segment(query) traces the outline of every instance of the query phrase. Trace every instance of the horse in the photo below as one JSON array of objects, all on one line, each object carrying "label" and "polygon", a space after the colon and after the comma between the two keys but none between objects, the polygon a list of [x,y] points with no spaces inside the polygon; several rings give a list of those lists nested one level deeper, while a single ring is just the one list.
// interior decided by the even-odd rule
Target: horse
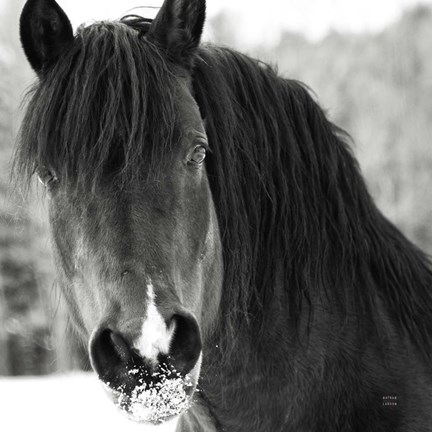
[{"label": "horse", "polygon": [[38,79],[30,95],[12,166],[16,180],[28,185],[34,173],[45,187],[57,282],[67,302],[75,328],[88,349],[91,364],[115,406],[131,420],[149,425],[172,420],[178,431],[331,432],[432,431],[432,274],[429,259],[380,213],[369,194],[350,146],[350,136],[330,121],[306,85],[280,76],[273,67],[229,48],[200,43],[206,11],[205,0],[166,0],[153,20],[134,15],[80,27],[75,35],[68,17],[54,0],[27,0],[19,20],[22,47]]}]

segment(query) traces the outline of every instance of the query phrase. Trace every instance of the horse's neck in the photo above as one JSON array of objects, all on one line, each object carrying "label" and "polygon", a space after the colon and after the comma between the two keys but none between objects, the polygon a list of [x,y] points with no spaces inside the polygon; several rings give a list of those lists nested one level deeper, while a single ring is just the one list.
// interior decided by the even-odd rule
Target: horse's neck
[{"label": "horse's neck", "polygon": [[[208,361],[204,362],[199,403],[185,418],[190,422],[181,432],[248,431],[260,432],[292,430],[333,431],[335,421],[346,425],[347,429],[363,424],[365,430],[397,430],[401,418],[382,406],[382,396],[398,397],[400,401],[409,398],[421,404],[421,400],[417,400],[419,389],[428,390],[420,381],[411,382],[407,379],[420,367],[412,359],[413,354],[408,352],[389,321],[383,324],[383,335],[365,338],[363,333],[355,331],[354,320],[343,325],[324,308],[316,311],[308,342],[290,341],[288,320],[276,322],[274,328],[279,328],[279,332],[272,331],[265,341],[258,341],[250,336],[236,335],[237,340],[243,340],[243,345],[237,346],[236,355],[227,356],[215,346],[207,350]],[[359,405],[369,412],[368,420],[363,419],[357,409]]]},{"label": "horse's neck", "polygon": [[276,423],[282,425],[289,410],[287,402],[296,398],[297,388],[289,385],[289,381],[294,374],[293,363],[289,353],[294,354],[292,347],[287,347],[286,342],[290,339],[282,324],[279,328],[282,334],[274,335],[259,347],[255,345],[256,336],[236,334],[233,338],[237,344],[232,353],[228,354],[216,344],[207,347],[206,359],[203,364],[199,402],[197,409],[193,408],[188,419],[201,419],[193,423],[194,428],[188,423],[189,428],[181,429],[182,432],[189,431],[199,432],[228,431],[273,431]]}]

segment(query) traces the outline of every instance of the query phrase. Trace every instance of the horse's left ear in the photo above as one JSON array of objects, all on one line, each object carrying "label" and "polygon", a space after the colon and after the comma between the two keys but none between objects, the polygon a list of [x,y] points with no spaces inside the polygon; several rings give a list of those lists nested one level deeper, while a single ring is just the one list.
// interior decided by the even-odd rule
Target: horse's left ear
[{"label": "horse's left ear", "polygon": [[32,67],[38,75],[41,75],[45,67],[52,63],[60,54],[64,50],[65,46],[73,40],[73,30],[69,20],[65,13],[57,3],[53,0],[28,0],[23,9],[20,20],[20,36],[22,45],[25,53]]},{"label": "horse's left ear", "polygon": [[159,45],[166,49],[172,58],[182,65],[188,67],[192,67],[196,50],[200,42],[205,20],[206,3],[205,0],[165,0],[160,10],[152,24],[147,36],[150,40],[154,40]]}]

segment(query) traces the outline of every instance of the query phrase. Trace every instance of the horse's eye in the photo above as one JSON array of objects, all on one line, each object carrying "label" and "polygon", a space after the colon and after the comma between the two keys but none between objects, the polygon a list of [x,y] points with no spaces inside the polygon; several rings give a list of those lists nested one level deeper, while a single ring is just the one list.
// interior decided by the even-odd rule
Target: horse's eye
[{"label": "horse's eye", "polygon": [[42,166],[37,168],[36,173],[41,184],[45,187],[51,187],[57,180],[57,178],[55,174],[47,168]]},{"label": "horse's eye", "polygon": [[194,148],[189,161],[192,165],[201,166],[206,156],[206,149],[203,145],[199,145]]}]

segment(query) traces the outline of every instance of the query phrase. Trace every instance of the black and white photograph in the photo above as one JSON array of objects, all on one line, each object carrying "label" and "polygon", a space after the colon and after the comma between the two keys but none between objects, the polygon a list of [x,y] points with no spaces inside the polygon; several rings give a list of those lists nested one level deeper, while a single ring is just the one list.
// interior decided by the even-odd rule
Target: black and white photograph
[{"label": "black and white photograph", "polygon": [[432,0],[0,0],[0,432],[432,432]]}]

